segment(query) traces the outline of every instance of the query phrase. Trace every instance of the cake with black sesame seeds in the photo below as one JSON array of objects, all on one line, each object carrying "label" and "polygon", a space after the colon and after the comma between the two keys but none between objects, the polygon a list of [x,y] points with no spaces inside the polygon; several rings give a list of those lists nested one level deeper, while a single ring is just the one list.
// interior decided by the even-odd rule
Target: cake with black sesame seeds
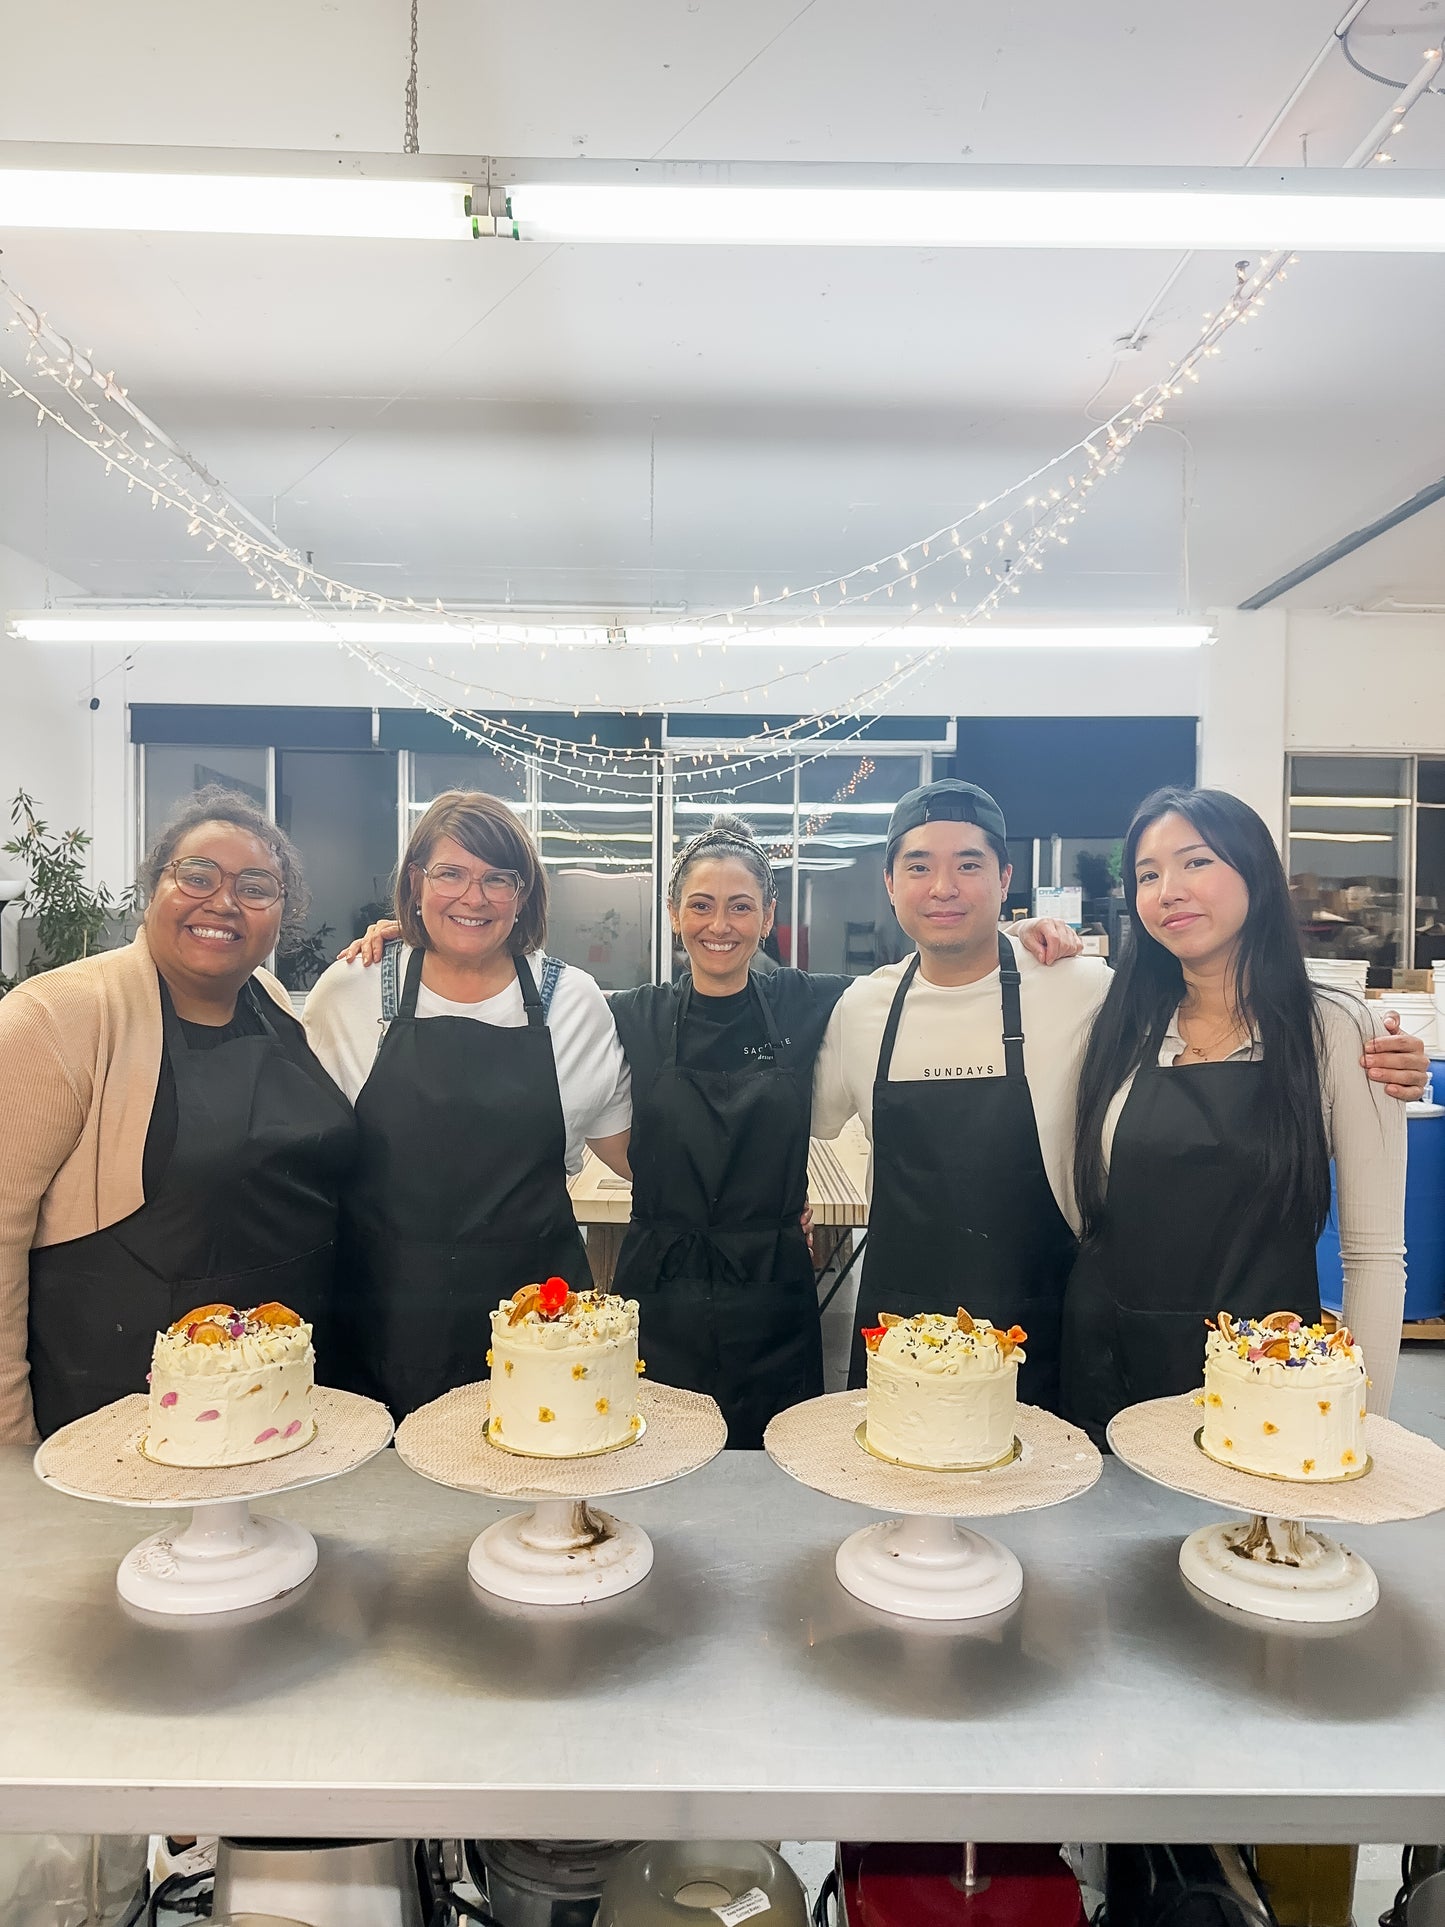
[{"label": "cake with black sesame seeds", "polygon": [[1014,1449],[1018,1368],[1026,1355],[1018,1348],[1028,1335],[1016,1326],[1004,1331],[960,1308],[955,1316],[925,1313],[906,1318],[883,1312],[880,1326],[863,1330],[868,1351],[866,1445],[875,1455],[906,1465],[928,1469],[983,1469],[1009,1460]]},{"label": "cake with black sesame seeds", "polygon": [[535,1456],[563,1458],[593,1455],[627,1443],[642,1431],[638,1389],[643,1366],[638,1356],[638,1304],[598,1290],[576,1293],[559,1277],[518,1291],[492,1311],[487,1439],[497,1447]]},{"label": "cake with black sesame seeds", "polygon": [[1261,1320],[1236,1319],[1221,1311],[1206,1337],[1200,1444],[1206,1455],[1237,1470],[1303,1482],[1330,1482],[1359,1476],[1367,1464],[1364,1436],[1367,1380],[1362,1351],[1347,1328],[1308,1324],[1295,1314],[1278,1311]]}]

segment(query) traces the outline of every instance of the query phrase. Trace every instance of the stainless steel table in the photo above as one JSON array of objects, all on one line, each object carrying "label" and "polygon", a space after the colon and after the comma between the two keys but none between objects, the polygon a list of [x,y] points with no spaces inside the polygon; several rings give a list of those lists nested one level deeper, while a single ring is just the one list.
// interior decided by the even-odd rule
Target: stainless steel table
[{"label": "stainless steel table", "polygon": [[423,1484],[388,1453],[348,1478],[267,1502],[316,1532],[321,1566],[307,1586],[254,1621],[140,1623],[115,1596],[115,1565],[155,1517],[61,1498],[35,1481],[27,1451],[0,1452],[0,1830],[637,1837],[1431,1840],[1445,1838],[1445,1533],[1434,1520],[1356,1535],[1382,1580],[1383,1602],[1370,1618],[1327,1632],[1227,1619],[1187,1592],[1174,1564],[1180,1537],[1209,1515],[1110,1464],[1092,1494],[1060,1509],[991,1524],[1024,1561],[1025,1594],[1009,1616],[953,1630],[893,1620],[854,1601],[834,1582],[832,1552],[860,1512],[794,1485],[757,1454],[729,1454],[680,1484],[618,1502],[655,1536],[657,1567],[641,1589],[599,1605],[549,1610],[513,1607],[472,1590],[465,1571],[469,1541],[503,1506]]}]

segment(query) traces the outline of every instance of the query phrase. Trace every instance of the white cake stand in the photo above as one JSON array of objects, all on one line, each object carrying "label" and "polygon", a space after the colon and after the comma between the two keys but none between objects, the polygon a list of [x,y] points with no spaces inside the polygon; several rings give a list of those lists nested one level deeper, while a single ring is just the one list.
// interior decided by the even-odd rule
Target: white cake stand
[{"label": "white cake stand", "polygon": [[446,1486],[491,1497],[533,1501],[533,1510],[512,1514],[486,1529],[469,1549],[468,1572],[479,1588],[505,1599],[535,1605],[577,1604],[611,1597],[638,1585],[654,1563],[652,1543],[642,1528],[591,1508],[589,1500],[644,1490],[696,1471],[716,1456],[726,1443],[726,1427],[717,1404],[707,1396],[649,1382],[638,1387],[645,1430],[636,1442],[597,1456],[552,1460],[518,1455],[494,1447],[486,1438],[489,1384],[486,1380],[454,1390],[406,1417],[396,1433],[397,1455],[422,1477]]},{"label": "white cake stand", "polygon": [[1363,1439],[1372,1466],[1361,1478],[1336,1484],[1283,1480],[1232,1470],[1207,1457],[1194,1442],[1202,1420],[1197,1394],[1143,1402],[1118,1414],[1107,1429],[1110,1448],[1127,1466],[1157,1484],[1252,1516],[1198,1529],[1182,1543],[1178,1562],[1187,1581],[1210,1599],[1257,1616],[1284,1621],[1321,1624],[1360,1618],[1377,1604],[1380,1585],[1367,1561],[1328,1535],[1310,1530],[1303,1520],[1369,1525],[1426,1516],[1445,1507],[1445,1450],[1381,1417],[1366,1416]]},{"label": "white cake stand", "polygon": [[980,1472],[917,1471],[874,1458],[855,1437],[866,1412],[866,1393],[853,1390],[812,1399],[777,1416],[764,1433],[764,1447],[780,1469],[815,1491],[901,1516],[864,1527],[841,1543],[834,1563],[838,1579],[849,1593],[892,1614],[923,1620],[964,1620],[1001,1611],[1020,1595],[1024,1578],[1018,1558],[999,1542],[954,1522],[961,1517],[979,1518],[1042,1508],[1076,1497],[1098,1481],[1103,1461],[1084,1433],[1036,1407],[1018,1407],[1015,1429],[1021,1451],[1011,1462]]},{"label": "white cake stand", "polygon": [[41,1482],[68,1496],[148,1509],[193,1509],[185,1527],[170,1526],[143,1541],[124,1557],[116,1576],[121,1598],[148,1612],[173,1615],[215,1614],[256,1606],[297,1588],[315,1568],[318,1552],[312,1535],[294,1522],[249,1511],[253,1500],[327,1480],[354,1469],[384,1449],[392,1434],[391,1417],[380,1403],[320,1386],[314,1392],[316,1438],[297,1451],[263,1463],[225,1468],[171,1468],[146,1459],[139,1448],[147,1426],[148,1400],[144,1394],[131,1395],[57,1431],[37,1449],[34,1465]]}]

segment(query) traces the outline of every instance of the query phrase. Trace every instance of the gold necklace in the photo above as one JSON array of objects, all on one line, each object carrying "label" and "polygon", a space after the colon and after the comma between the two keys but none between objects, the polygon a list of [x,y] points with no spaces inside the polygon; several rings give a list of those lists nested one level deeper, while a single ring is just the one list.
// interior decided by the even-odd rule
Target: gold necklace
[{"label": "gold necklace", "polygon": [[1210,1061],[1213,1053],[1224,1043],[1245,1035],[1245,1026],[1237,1015],[1230,1022],[1227,1028],[1218,1032],[1203,1046],[1189,1042],[1183,1035],[1183,1018],[1181,1017],[1181,1038],[1185,1045],[1185,1054],[1199,1061]]}]

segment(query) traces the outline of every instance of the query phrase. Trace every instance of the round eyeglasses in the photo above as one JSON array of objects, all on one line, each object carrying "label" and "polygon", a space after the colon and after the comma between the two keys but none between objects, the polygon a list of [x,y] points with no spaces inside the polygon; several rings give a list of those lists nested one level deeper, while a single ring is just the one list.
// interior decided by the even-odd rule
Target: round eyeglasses
[{"label": "round eyeglasses", "polygon": [[176,859],[164,866],[182,893],[197,900],[212,897],[221,887],[223,882],[230,883],[237,902],[245,908],[263,909],[273,907],[286,894],[280,880],[271,872],[256,867],[234,872],[227,871],[210,859],[198,857]]},{"label": "round eyeglasses", "polygon": [[464,895],[474,882],[478,883],[485,900],[497,906],[508,906],[516,902],[522,891],[522,879],[517,872],[497,870],[487,871],[479,876],[457,865],[441,864],[429,867],[418,866],[440,901],[452,901]]}]

